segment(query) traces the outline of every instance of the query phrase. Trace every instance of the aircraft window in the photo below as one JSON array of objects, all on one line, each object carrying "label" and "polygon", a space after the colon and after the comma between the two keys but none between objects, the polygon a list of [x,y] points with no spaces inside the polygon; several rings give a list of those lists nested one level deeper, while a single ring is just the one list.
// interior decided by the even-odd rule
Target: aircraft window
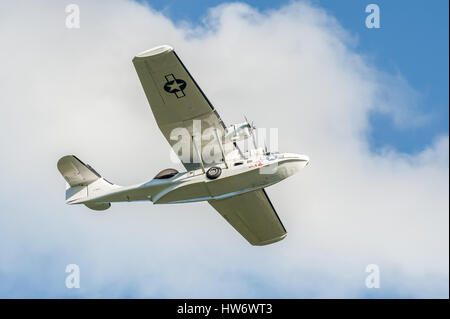
[{"label": "aircraft window", "polygon": [[178,174],[179,172],[177,170],[169,168],[170,169],[165,169],[158,173],[154,178],[155,179],[167,179],[172,177]]},{"label": "aircraft window", "polygon": [[242,162],[236,162],[238,163],[234,163],[234,166],[242,165],[244,163]]}]

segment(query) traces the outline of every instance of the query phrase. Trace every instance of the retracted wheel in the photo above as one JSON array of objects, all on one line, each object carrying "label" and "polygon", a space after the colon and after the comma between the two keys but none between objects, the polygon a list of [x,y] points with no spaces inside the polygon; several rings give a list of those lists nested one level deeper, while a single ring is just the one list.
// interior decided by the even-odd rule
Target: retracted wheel
[{"label": "retracted wheel", "polygon": [[206,172],[206,176],[210,179],[214,179],[218,178],[221,174],[222,171],[221,168],[217,167],[212,167]]}]

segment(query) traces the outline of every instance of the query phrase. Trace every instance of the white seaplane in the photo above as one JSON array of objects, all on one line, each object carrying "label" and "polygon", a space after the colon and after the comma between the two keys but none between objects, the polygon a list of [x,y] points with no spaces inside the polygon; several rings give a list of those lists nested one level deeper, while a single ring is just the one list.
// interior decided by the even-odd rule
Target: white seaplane
[{"label": "white seaplane", "polygon": [[[157,204],[184,203],[206,201],[212,206],[252,245],[267,245],[281,240],[286,237],[287,233],[264,189],[294,174],[309,163],[308,156],[289,153],[272,153],[254,144],[254,148],[243,152],[237,142],[254,138],[255,127],[246,121],[229,127],[225,125],[212,105],[179,58],[172,47],[163,45],[144,52],[134,57],[133,62],[159,128],[187,170],[181,173],[174,169],[164,169],[150,181],[132,186],[121,186],[111,183],[102,177],[91,167],[73,155],[64,156],[57,162],[57,167],[67,183],[66,196],[66,204],[83,204],[91,209],[99,211],[108,209],[113,202],[150,201]],[[179,152],[180,140],[174,132],[180,128],[189,136],[189,142],[185,152]],[[196,133],[196,126],[209,131],[209,140]],[[213,160],[205,160],[211,152],[212,148],[218,156],[212,156]]]}]

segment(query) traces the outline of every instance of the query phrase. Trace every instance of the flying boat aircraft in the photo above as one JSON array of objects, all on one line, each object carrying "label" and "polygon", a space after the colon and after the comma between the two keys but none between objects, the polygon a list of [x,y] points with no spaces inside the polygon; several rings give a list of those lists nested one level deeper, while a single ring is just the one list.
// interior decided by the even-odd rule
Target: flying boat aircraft
[{"label": "flying boat aircraft", "polygon": [[[121,186],[111,183],[74,155],[63,156],[57,163],[57,167],[67,183],[66,196],[66,204],[82,204],[95,211],[107,210],[113,202],[151,201],[155,204],[169,204],[207,201],[233,227],[252,245],[266,245],[280,241],[286,237],[287,232],[265,190],[268,187],[294,174],[309,163],[309,158],[305,155],[289,153],[270,152],[265,148],[257,147],[255,140],[255,127],[247,121],[230,126],[226,126],[211,103],[190,74],[172,47],[163,45],[138,54],[133,59],[133,63],[159,128],[187,171],[181,172],[171,168],[162,170],[152,180],[132,186]],[[255,148],[245,151],[241,150],[238,142],[252,140]],[[184,138],[184,143],[179,142]]]}]

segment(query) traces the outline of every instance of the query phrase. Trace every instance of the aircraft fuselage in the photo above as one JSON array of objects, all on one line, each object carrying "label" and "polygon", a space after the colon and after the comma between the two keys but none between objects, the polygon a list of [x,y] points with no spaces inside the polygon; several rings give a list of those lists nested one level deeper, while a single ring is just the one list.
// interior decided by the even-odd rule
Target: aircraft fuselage
[{"label": "aircraft fuselage", "polygon": [[238,159],[234,161],[215,165],[223,170],[221,174],[217,179],[209,179],[202,169],[177,174],[170,178],[164,179],[154,179],[145,183],[127,187],[120,187],[103,195],[100,187],[96,188],[95,182],[89,186],[88,197],[67,202],[71,204],[79,204],[139,201],[151,201],[156,204],[182,203],[204,201],[224,198],[267,187],[279,182],[297,172],[308,164],[309,160],[308,156],[289,153],[265,154],[247,159]]}]

